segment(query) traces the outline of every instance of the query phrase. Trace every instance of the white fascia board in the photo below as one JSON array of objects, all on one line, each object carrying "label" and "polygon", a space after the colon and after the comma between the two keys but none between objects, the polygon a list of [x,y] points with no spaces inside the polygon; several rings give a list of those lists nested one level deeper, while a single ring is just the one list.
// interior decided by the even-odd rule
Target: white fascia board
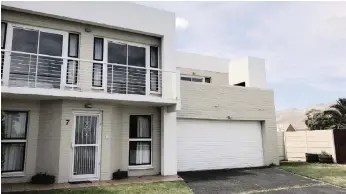
[{"label": "white fascia board", "polygon": [[93,1],[71,1],[67,2],[61,1],[1,1],[2,8],[3,8],[41,15],[84,23],[126,30],[139,33],[160,36],[160,37],[174,33],[175,27],[175,14],[170,12],[160,10],[129,2],[115,2],[109,1],[105,2]]}]

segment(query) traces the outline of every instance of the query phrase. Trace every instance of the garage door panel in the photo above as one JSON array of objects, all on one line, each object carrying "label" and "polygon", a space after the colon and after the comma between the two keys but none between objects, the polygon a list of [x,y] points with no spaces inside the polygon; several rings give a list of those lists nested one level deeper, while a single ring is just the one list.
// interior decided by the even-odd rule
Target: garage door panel
[{"label": "garage door panel", "polygon": [[178,123],[178,171],[202,170],[231,168],[238,168],[258,166],[263,166],[263,154],[261,128],[260,122],[240,121],[213,121],[209,120],[181,119]]}]

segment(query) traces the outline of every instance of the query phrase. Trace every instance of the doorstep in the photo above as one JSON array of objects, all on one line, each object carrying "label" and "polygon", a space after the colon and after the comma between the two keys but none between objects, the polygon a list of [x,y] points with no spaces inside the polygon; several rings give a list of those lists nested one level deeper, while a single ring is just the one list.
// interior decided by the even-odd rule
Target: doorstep
[{"label": "doorstep", "polygon": [[118,180],[96,181],[94,181],[90,183],[72,184],[68,183],[57,183],[50,185],[40,185],[28,183],[20,183],[2,184],[1,187],[1,192],[11,192],[34,191],[46,190],[59,189],[82,188],[88,187],[107,186],[114,186],[123,184],[142,183],[164,182],[171,181],[175,181],[184,180],[177,175],[173,175],[171,176],[150,176],[134,177],[130,177],[126,179]]}]

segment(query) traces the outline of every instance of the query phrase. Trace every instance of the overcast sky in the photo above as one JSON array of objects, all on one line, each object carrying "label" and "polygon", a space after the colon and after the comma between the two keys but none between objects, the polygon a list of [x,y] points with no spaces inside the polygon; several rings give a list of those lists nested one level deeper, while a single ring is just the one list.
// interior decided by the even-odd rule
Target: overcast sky
[{"label": "overcast sky", "polygon": [[140,4],[177,13],[176,14],[176,46],[178,50],[229,58],[245,57],[249,55],[266,59],[267,78],[270,88],[274,89],[276,106],[277,110],[289,108],[303,108],[309,105],[330,102],[335,100],[339,97],[346,97],[346,2],[138,2]]}]

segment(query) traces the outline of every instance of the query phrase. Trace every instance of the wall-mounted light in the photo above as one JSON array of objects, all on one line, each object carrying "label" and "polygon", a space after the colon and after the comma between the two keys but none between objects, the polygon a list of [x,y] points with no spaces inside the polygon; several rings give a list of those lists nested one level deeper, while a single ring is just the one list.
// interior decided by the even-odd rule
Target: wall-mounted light
[{"label": "wall-mounted light", "polygon": [[86,108],[92,108],[92,104],[91,103],[87,103],[83,106]]},{"label": "wall-mounted light", "polygon": [[85,32],[89,32],[88,33],[92,32],[91,28],[90,27],[86,27],[85,30]]}]

